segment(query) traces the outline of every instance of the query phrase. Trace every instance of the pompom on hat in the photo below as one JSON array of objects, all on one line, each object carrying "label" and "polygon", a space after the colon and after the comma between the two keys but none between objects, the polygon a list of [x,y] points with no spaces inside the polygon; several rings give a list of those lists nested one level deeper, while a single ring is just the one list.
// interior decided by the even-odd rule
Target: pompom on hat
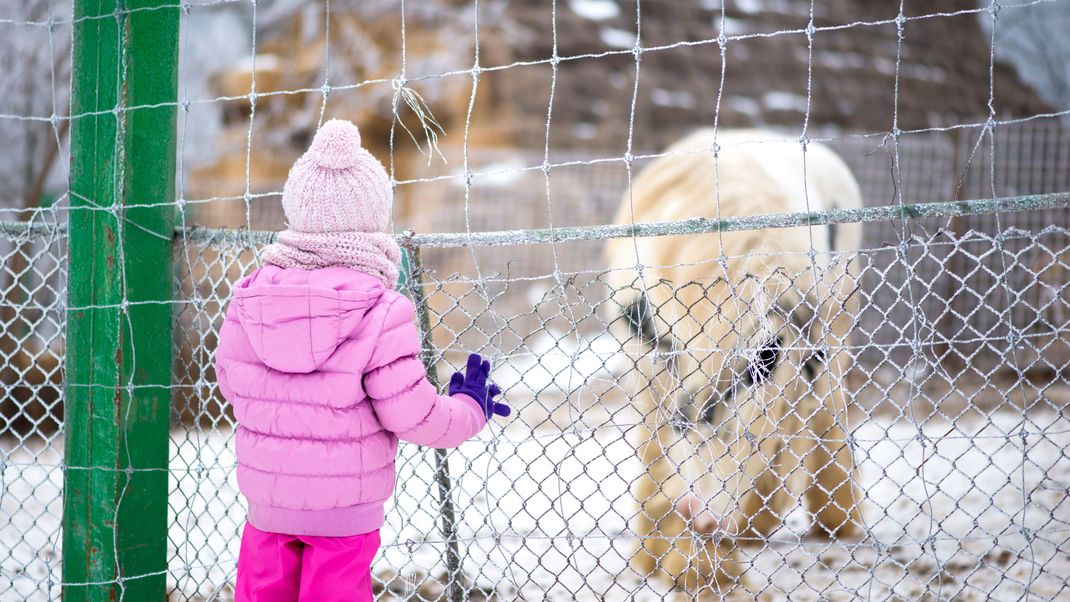
[{"label": "pompom on hat", "polygon": [[292,166],[283,191],[282,202],[289,228],[280,234],[277,242],[265,248],[261,257],[264,262],[285,268],[312,269],[335,266],[351,267],[378,276],[389,289],[396,283],[400,251],[393,236],[384,233],[390,222],[392,193],[389,179],[381,163],[362,146],[360,132],[353,123],[333,118],[318,130],[310,147]]},{"label": "pompom on hat", "polygon": [[348,121],[334,119],[325,123],[316,134],[310,147],[291,169],[284,189],[282,201],[289,227],[292,231],[313,233],[350,231],[361,232],[383,232],[389,223],[391,204],[391,189],[388,177],[381,163],[361,146],[361,138],[358,128]]},{"label": "pompom on hat", "polygon": [[361,136],[358,128],[350,122],[338,119],[331,119],[317,133],[311,146],[306,153],[313,164],[325,168],[339,170],[355,167],[359,162],[362,155],[367,156],[367,152],[361,146]]}]

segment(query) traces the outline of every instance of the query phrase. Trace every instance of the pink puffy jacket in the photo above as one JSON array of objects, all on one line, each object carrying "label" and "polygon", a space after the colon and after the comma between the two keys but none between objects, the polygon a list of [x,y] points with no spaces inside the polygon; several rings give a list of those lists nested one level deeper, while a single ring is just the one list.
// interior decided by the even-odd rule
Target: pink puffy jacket
[{"label": "pink puffy jacket", "polygon": [[374,531],[384,523],[384,503],[393,493],[398,440],[439,448],[455,447],[480,431],[486,421],[480,406],[468,396],[440,396],[429,382],[419,356],[421,339],[414,323],[414,306],[405,296],[385,288],[377,278],[351,269],[339,267],[308,271],[265,266],[236,283],[220,335],[215,366],[220,390],[233,407],[239,425],[236,436],[238,486],[249,503],[248,522],[262,531],[311,536],[350,536]]}]

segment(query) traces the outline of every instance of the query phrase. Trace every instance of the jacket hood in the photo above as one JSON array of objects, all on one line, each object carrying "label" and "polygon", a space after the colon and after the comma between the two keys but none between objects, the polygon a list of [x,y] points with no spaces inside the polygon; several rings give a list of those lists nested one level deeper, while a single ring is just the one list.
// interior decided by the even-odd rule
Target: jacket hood
[{"label": "jacket hood", "polygon": [[360,324],[367,311],[373,307],[386,289],[378,278],[345,267],[334,267],[310,271],[280,268],[268,265],[254,272],[235,286],[232,303],[236,303],[238,319],[255,353],[267,367],[286,373],[309,373],[319,368]]}]

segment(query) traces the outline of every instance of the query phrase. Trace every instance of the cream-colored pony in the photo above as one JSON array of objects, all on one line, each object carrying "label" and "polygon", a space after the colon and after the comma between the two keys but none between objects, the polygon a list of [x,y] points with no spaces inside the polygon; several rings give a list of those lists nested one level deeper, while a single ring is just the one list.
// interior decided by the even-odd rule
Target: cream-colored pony
[{"label": "cream-colored pony", "polygon": [[[855,484],[855,466],[842,421],[846,419],[845,369],[849,359],[845,346],[857,312],[856,271],[849,252],[860,247],[860,226],[854,224],[611,240],[606,249],[611,271],[613,323],[628,327],[628,350],[636,360],[631,376],[635,404],[643,416],[635,442],[645,470],[633,489],[639,506],[634,523],[640,540],[631,565],[643,575],[661,574],[691,592],[729,590],[744,571],[735,547],[767,539],[800,499],[813,518],[815,533],[845,537],[861,527],[860,496]],[[722,218],[861,206],[859,186],[842,159],[820,144],[803,145],[760,131],[720,131],[715,139],[713,130],[703,130],[678,142],[637,174],[616,218],[618,224],[666,221],[695,217]]]}]

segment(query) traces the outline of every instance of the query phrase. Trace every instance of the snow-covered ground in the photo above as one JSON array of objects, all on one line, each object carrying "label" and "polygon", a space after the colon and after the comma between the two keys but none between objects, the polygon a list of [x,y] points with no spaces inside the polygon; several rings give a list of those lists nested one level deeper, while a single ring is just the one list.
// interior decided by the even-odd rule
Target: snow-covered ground
[{"label": "snow-covered ground", "polygon": [[[1034,414],[1023,424],[1020,414],[998,410],[988,421],[971,425],[928,424],[921,431],[908,421],[873,420],[855,430],[869,534],[861,540],[831,543],[794,536],[805,531],[805,517],[797,512],[770,546],[746,551],[751,563],[742,598],[781,599],[1017,599],[1027,584],[1034,599],[1066,597],[1064,579],[1070,572],[1070,502],[1066,501],[1070,472],[1070,419],[1056,414]],[[622,433],[636,418],[624,404],[578,404],[569,411],[572,426],[561,428],[540,403],[528,403],[507,427],[496,425],[451,455],[450,470],[454,487],[464,582],[473,585],[471,599],[493,592],[503,599],[662,599],[673,594],[660,582],[643,580],[626,567],[632,543],[626,525],[635,505],[627,491],[640,466]],[[173,600],[229,599],[243,510],[234,485],[229,432],[173,432],[170,583]],[[61,474],[54,449],[41,465],[22,449],[5,453],[0,540],[12,553],[0,558],[0,599],[58,599],[58,549]],[[378,577],[389,581],[386,599],[437,595],[445,568],[433,452],[406,446],[399,462],[399,489],[383,533],[384,547],[375,566]]]},{"label": "snow-covered ground", "polygon": [[[1049,600],[1064,594],[1063,576],[1070,570],[1067,539],[1070,504],[1065,500],[1070,466],[1065,450],[1070,441],[1065,417],[1036,416],[1023,445],[1021,416],[1008,412],[995,414],[987,426],[963,426],[955,430],[935,424],[919,430],[908,422],[871,422],[856,429],[869,536],[856,541],[833,543],[797,537],[807,528],[802,512],[794,514],[773,545],[744,552],[753,558],[742,598],[790,599],[849,598],[885,599],[894,595],[907,599],[1017,599],[1027,582],[1034,597]],[[490,433],[462,449],[467,459],[450,465],[462,491],[458,496],[465,575],[482,591],[495,591],[506,599],[660,599],[669,593],[662,583],[645,581],[626,567],[633,541],[627,533],[627,519],[634,511],[628,485],[639,471],[632,448],[621,436],[622,426],[635,421],[629,412],[593,407],[577,410],[582,426],[570,432],[526,431],[517,425]],[[408,465],[410,477],[401,484],[391,529],[400,544],[387,548],[379,564],[416,577],[443,572],[441,534],[434,529],[431,464],[426,461]],[[1023,526],[1032,534],[1032,545],[1025,544]]]},{"label": "snow-covered ground", "polygon": [[[1070,418],[1053,412],[1029,414],[1027,421],[1006,403],[985,419],[981,406],[955,424],[929,418],[920,429],[906,412],[853,424],[868,533],[857,540],[831,543],[802,537],[808,527],[805,512],[795,512],[769,546],[745,550],[748,577],[737,593],[741,599],[1017,599],[1026,586],[1037,600],[1065,596],[1063,576],[1070,574],[1070,503],[1066,502],[1070,473]],[[498,359],[494,376],[517,411],[508,421],[499,421],[448,457],[466,598],[533,599],[673,599],[679,596],[657,580],[646,580],[627,568],[634,541],[627,526],[636,506],[628,491],[641,469],[626,434],[638,420],[616,376],[623,368],[619,342],[605,334],[594,338],[548,330]],[[168,586],[173,600],[230,600],[244,510],[235,482],[231,430],[188,427],[172,431]],[[0,557],[0,599],[58,600],[62,449],[56,445],[40,450],[4,448],[0,497],[0,549],[11,552]],[[396,498],[382,533],[384,545],[375,567],[383,599],[435,599],[442,593],[447,567],[434,451],[402,446]],[[1055,408],[1064,393],[1047,390]],[[916,416],[930,416],[929,409],[917,406]]]}]

